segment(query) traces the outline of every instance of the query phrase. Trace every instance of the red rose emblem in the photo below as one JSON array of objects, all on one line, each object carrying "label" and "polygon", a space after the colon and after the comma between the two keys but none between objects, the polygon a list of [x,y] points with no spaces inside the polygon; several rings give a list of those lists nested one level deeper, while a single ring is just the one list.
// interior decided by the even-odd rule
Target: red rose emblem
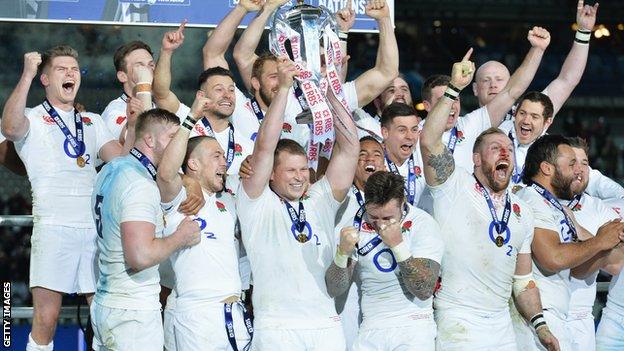
[{"label": "red rose emblem", "polygon": [[407,221],[403,223],[402,228],[402,232],[405,232],[410,230],[412,226],[412,221]]},{"label": "red rose emblem", "polygon": [[514,213],[517,217],[520,217],[521,215],[520,210],[521,212],[520,206],[517,204],[513,204],[512,207],[512,209]]},{"label": "red rose emblem", "polygon": [[222,203],[218,201],[215,201],[216,206],[219,211],[221,212],[225,212],[226,210],[225,205]]},{"label": "red rose emblem", "polygon": [[199,135],[205,136],[206,135],[203,127],[202,127],[199,123],[195,125],[195,129]]},{"label": "red rose emblem", "polygon": [[241,155],[242,151],[242,146],[240,144],[236,143],[234,149],[236,155]]},{"label": "red rose emblem", "polygon": [[419,166],[415,166],[414,168],[414,172],[416,176],[416,177],[420,177],[422,173],[422,172],[421,168]]},{"label": "red rose emblem", "polygon": [[121,125],[126,120],[126,116],[118,116],[116,119],[116,124]]},{"label": "red rose emblem", "polygon": [[82,122],[85,124],[89,126],[90,125],[92,125],[92,122],[90,118],[86,117],[82,117]]},{"label": "red rose emblem", "polygon": [[45,124],[52,125],[56,124],[55,123],[54,120],[51,116],[47,115],[42,116],[43,119]]},{"label": "red rose emblem", "polygon": [[283,132],[287,133],[291,133],[292,127],[291,125],[287,123],[283,123],[282,130]]},{"label": "red rose emblem", "polygon": [[457,133],[457,138],[461,140],[463,140],[464,139],[463,132],[458,130]]},{"label": "red rose emblem", "polygon": [[619,216],[621,213],[621,208],[617,207],[613,207],[613,209]]}]

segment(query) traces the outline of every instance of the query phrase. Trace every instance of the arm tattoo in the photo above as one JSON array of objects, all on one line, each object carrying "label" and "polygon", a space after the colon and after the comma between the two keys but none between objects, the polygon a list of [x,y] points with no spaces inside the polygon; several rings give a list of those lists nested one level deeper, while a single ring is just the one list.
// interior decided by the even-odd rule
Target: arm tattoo
[{"label": "arm tattoo", "polygon": [[425,300],[433,295],[434,290],[439,273],[440,264],[430,259],[410,257],[406,260],[399,263],[400,273],[404,284],[409,292],[421,300]]},{"label": "arm tattoo", "polygon": [[448,148],[444,146],[444,151],[440,154],[430,154],[426,164],[431,167],[435,172],[436,175],[435,182],[437,185],[442,184],[446,181],[455,169],[455,164],[453,156]]},{"label": "arm tattoo", "polygon": [[326,285],[329,296],[333,298],[337,296],[341,295],[346,292],[349,288],[351,284],[352,280],[352,276],[355,265],[350,258],[349,262],[346,268],[339,268],[333,261],[327,270],[325,276]]}]

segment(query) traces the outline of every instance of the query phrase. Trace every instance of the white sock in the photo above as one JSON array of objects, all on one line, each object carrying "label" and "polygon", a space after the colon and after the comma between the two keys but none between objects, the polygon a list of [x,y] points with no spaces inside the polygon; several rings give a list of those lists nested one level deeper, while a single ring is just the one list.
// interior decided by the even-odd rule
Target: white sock
[{"label": "white sock", "polygon": [[26,351],[53,351],[53,341],[52,341],[47,345],[39,345],[33,340],[32,335],[33,334],[29,334],[28,341],[26,348]]}]

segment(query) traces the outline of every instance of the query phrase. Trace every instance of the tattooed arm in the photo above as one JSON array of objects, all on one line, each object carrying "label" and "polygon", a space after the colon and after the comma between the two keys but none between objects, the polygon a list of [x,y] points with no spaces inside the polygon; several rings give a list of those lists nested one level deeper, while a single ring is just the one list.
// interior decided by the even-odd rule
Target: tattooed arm
[{"label": "tattooed arm", "polygon": [[340,234],[340,241],[333,261],[327,270],[325,276],[326,285],[329,296],[333,298],[342,294],[347,291],[351,284],[354,268],[357,263],[349,258],[350,253],[354,252],[355,246],[359,239],[359,232],[354,226],[348,226],[341,229]]},{"label": "tattooed arm", "polygon": [[338,267],[336,263],[332,262],[330,266],[327,270],[325,276],[325,280],[328,293],[331,298],[334,298],[343,294],[348,290],[352,282],[353,273],[356,263],[350,259],[348,261],[347,267],[345,268]]},{"label": "tattooed arm", "polygon": [[433,295],[434,290],[439,274],[440,264],[430,259],[410,257],[407,259],[398,263],[400,270],[401,277],[405,286],[410,293],[414,295],[422,301],[426,300]]},{"label": "tattooed arm", "polygon": [[[420,139],[420,143],[421,151],[424,162],[424,172],[426,183],[431,186],[443,184],[450,176],[453,172],[455,168],[453,156],[446,146],[442,142],[442,136],[445,130],[448,118],[454,99],[446,96],[447,92],[445,95],[439,98],[432,110],[428,114]],[[474,73],[474,63],[468,61],[473,49],[470,49],[466,54],[461,62],[455,63],[453,66],[450,85],[460,90],[469,84]],[[446,90],[452,92],[451,87]]]}]

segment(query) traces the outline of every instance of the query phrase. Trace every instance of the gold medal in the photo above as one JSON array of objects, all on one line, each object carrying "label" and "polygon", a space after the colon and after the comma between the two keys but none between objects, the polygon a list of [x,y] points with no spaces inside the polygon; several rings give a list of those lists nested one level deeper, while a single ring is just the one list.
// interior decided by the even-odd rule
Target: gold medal
[{"label": "gold medal", "polygon": [[516,193],[523,188],[521,185],[516,185],[512,187],[512,192],[515,194]]},{"label": "gold medal", "polygon": [[85,167],[86,163],[85,160],[82,156],[78,156],[76,160],[77,165],[82,168]]},{"label": "gold medal", "polygon": [[304,243],[308,241],[308,237],[304,233],[300,233],[297,235],[297,239],[300,243]]},{"label": "gold medal", "polygon": [[499,235],[500,236],[497,236],[495,240],[495,245],[496,243],[497,247],[502,247],[504,243],[504,241],[503,237]]}]

